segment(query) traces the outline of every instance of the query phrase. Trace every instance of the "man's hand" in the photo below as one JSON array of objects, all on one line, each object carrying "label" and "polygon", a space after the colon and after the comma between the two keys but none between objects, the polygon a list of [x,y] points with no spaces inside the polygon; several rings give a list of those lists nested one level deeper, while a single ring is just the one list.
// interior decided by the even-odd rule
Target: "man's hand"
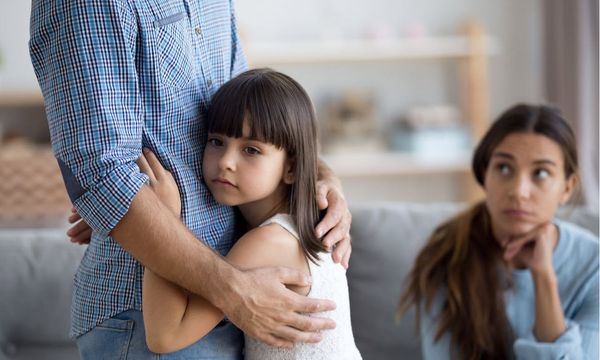
[{"label": "man's hand", "polygon": [[228,281],[221,285],[224,290],[214,297],[213,303],[223,311],[230,320],[246,334],[256,339],[272,346],[283,347],[290,347],[297,342],[315,343],[321,340],[320,330],[335,329],[335,322],[329,318],[313,317],[300,314],[335,310],[335,303],[331,301],[312,299],[298,294],[286,288],[284,284],[302,286],[310,285],[309,278],[301,272],[287,268],[263,268],[238,272]]},{"label": "man's hand", "polygon": [[340,263],[347,269],[349,265],[349,261],[352,249],[351,244],[350,230],[352,218],[345,199],[339,179],[321,162],[319,165],[319,180],[317,183],[317,203],[320,210],[327,209],[325,216],[317,226],[315,231],[318,238],[321,238],[324,234],[323,245],[328,249],[334,248],[332,256],[335,263]]},{"label": "man's hand", "polygon": [[77,244],[82,245],[86,245],[90,243],[92,231],[91,227],[83,220],[75,208],[76,207],[72,207],[71,212],[72,212],[68,219],[68,223],[72,224],[77,223],[70,228],[69,228],[66,234],[69,236],[71,242]]}]

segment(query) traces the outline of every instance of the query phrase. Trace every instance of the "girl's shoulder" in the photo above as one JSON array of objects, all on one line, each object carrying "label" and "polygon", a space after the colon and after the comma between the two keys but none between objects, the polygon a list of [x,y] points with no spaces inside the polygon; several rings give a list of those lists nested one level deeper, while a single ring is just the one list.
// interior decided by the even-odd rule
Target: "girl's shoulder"
[{"label": "girl's shoulder", "polygon": [[268,224],[257,227],[249,231],[238,240],[227,256],[227,261],[243,269],[247,269],[261,267],[283,266],[303,271],[308,271],[303,250],[297,238],[287,229],[277,222]]}]

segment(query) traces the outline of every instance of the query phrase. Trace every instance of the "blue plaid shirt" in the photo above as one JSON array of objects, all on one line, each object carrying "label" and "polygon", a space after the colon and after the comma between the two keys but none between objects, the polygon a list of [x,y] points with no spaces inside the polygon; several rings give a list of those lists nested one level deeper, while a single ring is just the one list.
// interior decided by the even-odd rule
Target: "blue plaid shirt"
[{"label": "blue plaid shirt", "polygon": [[133,198],[147,179],[135,163],[143,146],[152,149],[177,180],[182,196],[182,215],[185,223],[196,236],[221,253],[226,253],[234,243],[234,216],[232,210],[216,203],[202,181],[201,162],[206,133],[205,116],[210,97],[226,81],[247,67],[238,39],[231,0],[32,0],[30,54],[44,98],[54,152],[60,166],[69,195],[78,211],[95,232],[75,276],[71,336],[80,336],[104,320],[128,309],[141,309],[141,288],[143,268],[108,235],[127,211]]}]

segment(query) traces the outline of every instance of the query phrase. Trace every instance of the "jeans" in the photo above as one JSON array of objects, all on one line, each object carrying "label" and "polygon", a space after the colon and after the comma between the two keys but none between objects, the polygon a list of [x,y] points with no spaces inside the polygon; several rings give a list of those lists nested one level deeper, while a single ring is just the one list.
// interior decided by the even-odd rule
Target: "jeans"
[{"label": "jeans", "polygon": [[176,352],[165,354],[151,353],[146,344],[142,312],[135,310],[128,310],[106,320],[88,332],[77,338],[76,342],[83,360],[103,360],[107,359],[116,360],[121,359],[126,360],[151,359],[180,360],[187,359],[191,360],[212,359],[243,360],[244,337],[243,333],[231,323],[226,321],[221,322],[208,334],[202,339],[186,348]]}]

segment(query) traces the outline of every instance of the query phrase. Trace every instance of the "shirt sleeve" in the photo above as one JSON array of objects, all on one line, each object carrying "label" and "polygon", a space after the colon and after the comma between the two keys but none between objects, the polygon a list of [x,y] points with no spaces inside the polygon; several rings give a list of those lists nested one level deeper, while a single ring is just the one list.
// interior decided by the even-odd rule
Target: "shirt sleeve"
[{"label": "shirt sleeve", "polygon": [[79,212],[94,231],[107,236],[127,211],[133,198],[148,178],[139,171],[135,161],[141,152],[143,121],[143,109],[139,93],[137,73],[134,58],[137,30],[137,17],[126,1],[108,0],[99,1],[87,0],[34,0],[32,4],[30,50],[33,66],[44,97],[53,149],[61,170],[71,200]]},{"label": "shirt sleeve", "polygon": [[231,0],[230,2],[231,14],[232,38],[232,57],[231,78],[232,78],[247,70],[248,67],[246,58],[241,45],[239,34],[237,28],[237,23],[235,13],[235,1]]},{"label": "shirt sleeve", "polygon": [[582,302],[575,315],[572,319],[566,319],[566,329],[564,333],[552,343],[542,342],[538,342],[532,332],[523,338],[517,339],[513,346],[514,353],[517,359],[529,359],[552,360],[567,359],[572,360],[587,359],[591,359],[595,360],[599,358],[599,333],[598,326],[599,308],[598,303],[599,299],[598,294],[599,289],[598,284],[598,271],[596,270],[588,282],[589,286]]}]

